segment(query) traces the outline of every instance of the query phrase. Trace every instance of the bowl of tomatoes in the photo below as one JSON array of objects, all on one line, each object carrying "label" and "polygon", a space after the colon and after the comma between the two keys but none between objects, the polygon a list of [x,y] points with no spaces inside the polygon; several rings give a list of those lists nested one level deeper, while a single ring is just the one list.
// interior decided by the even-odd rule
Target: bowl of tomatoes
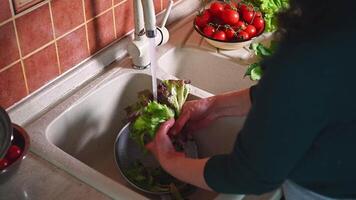
[{"label": "bowl of tomatoes", "polygon": [[261,12],[256,9],[252,4],[249,4],[238,1],[213,1],[208,7],[199,12],[199,13],[194,20],[194,28],[208,43],[217,48],[231,50],[240,48],[246,46],[255,38],[259,36],[263,33],[265,25],[265,21]]},{"label": "bowl of tomatoes", "polygon": [[13,130],[11,138],[11,142],[9,147],[4,157],[0,159],[0,176],[11,174],[16,171],[21,162],[26,156],[28,152],[30,144],[30,140],[28,135],[26,131],[21,127],[13,123],[12,124],[12,128]]}]

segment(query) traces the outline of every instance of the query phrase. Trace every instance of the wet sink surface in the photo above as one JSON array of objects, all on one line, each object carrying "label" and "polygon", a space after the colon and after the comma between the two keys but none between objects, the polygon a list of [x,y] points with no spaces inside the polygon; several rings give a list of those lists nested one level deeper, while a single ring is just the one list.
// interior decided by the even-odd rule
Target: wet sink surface
[{"label": "wet sink surface", "polygon": [[247,68],[247,65],[242,65],[210,52],[191,48],[176,48],[169,51],[160,58],[158,62],[159,67],[164,71],[178,78],[191,80],[193,85],[214,94],[224,93],[233,90],[238,90],[250,87],[251,85],[256,84],[247,77],[243,78]]}]

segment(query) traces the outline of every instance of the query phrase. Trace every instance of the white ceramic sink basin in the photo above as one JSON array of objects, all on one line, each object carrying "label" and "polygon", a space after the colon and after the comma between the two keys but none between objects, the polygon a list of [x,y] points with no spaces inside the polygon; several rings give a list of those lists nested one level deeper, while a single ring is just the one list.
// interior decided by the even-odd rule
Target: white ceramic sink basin
[{"label": "white ceramic sink basin", "polygon": [[[123,121],[126,117],[125,108],[137,100],[137,92],[150,88],[151,78],[148,74],[134,73],[130,73],[121,75],[104,85],[98,88],[93,92],[83,98],[52,121],[46,130],[47,137],[50,142],[68,154],[116,182],[128,186],[116,167],[113,148],[116,136],[124,125]],[[229,152],[232,147],[234,139],[243,122],[243,119],[235,118],[233,119],[226,119],[215,124],[208,128],[203,130],[196,134],[199,151],[200,156],[207,156],[219,153]],[[199,190],[189,198],[192,199],[213,199],[217,194],[201,190]],[[199,98],[191,94],[190,99],[194,99]],[[222,135],[216,134],[218,132],[225,132]]]},{"label": "white ceramic sink basin", "polygon": [[256,84],[247,77],[243,77],[248,66],[238,64],[214,53],[197,49],[189,48],[174,48],[167,52],[159,59],[158,64],[161,69],[167,73],[181,79],[187,79],[192,81],[192,85],[207,91],[213,94],[218,94],[233,90],[238,90],[250,87],[251,85]]}]

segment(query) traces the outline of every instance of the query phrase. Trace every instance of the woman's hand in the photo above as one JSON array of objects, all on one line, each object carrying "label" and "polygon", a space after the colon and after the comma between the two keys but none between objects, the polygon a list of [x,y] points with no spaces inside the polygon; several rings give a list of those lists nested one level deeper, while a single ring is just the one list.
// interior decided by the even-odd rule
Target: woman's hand
[{"label": "woman's hand", "polygon": [[249,88],[244,90],[231,92],[214,96],[208,98],[190,101],[186,102],[183,107],[180,115],[176,122],[169,133],[171,135],[175,135],[179,134],[184,127],[187,132],[190,133],[207,126],[217,119],[221,117],[228,116],[245,116],[249,112],[251,105]]},{"label": "woman's hand", "polygon": [[163,123],[162,123],[159,129],[156,134],[155,138],[153,141],[146,145],[146,147],[156,158],[164,169],[165,169],[169,168],[169,164],[174,163],[169,161],[176,158],[179,157],[185,157],[184,153],[180,153],[176,151],[174,147],[168,134],[169,129],[172,127],[175,121],[174,119],[171,119],[167,121]]},{"label": "woman's hand", "polygon": [[171,135],[176,135],[180,133],[184,126],[187,132],[192,132],[204,127],[208,125],[218,117],[214,111],[213,107],[214,97],[210,97],[210,98],[201,99],[197,100],[187,101],[184,105],[181,112],[179,117],[169,133]]},{"label": "woman's hand", "polygon": [[180,180],[191,184],[204,189],[211,190],[205,181],[204,176],[204,169],[208,158],[200,159],[194,159],[188,158],[182,153],[177,152],[174,147],[168,134],[169,129],[174,125],[174,119],[170,119],[161,125],[153,141],[146,145],[146,148],[154,155],[161,165],[165,171]]}]

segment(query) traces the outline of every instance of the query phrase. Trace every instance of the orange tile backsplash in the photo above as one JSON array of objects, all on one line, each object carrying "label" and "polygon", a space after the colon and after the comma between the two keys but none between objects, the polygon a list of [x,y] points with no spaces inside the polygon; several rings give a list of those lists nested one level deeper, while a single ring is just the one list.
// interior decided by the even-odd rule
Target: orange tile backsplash
[{"label": "orange tile backsplash", "polygon": [[9,22],[0,27],[0,70],[10,64],[16,61],[20,58],[19,53],[19,51],[16,39],[15,31],[14,27],[13,22]]},{"label": "orange tile backsplash", "polygon": [[62,73],[68,70],[75,65],[89,56],[89,52],[87,44],[87,40],[85,27],[83,24],[83,26],[67,35],[59,40],[58,41],[57,46],[58,44],[58,50],[61,69]]},{"label": "orange tile backsplash", "polygon": [[27,93],[22,69],[20,61],[11,67],[0,73],[0,106],[5,107],[5,108],[11,106],[13,103],[18,101],[25,97]]},{"label": "orange tile backsplash", "polygon": [[0,0],[0,23],[10,18],[11,18],[11,12],[10,7],[9,0]]},{"label": "orange tile backsplash", "polygon": [[[11,12],[11,0],[0,0],[0,106],[7,108],[14,104],[87,58],[99,50],[114,42],[119,40],[132,31],[134,27],[133,20],[133,0],[47,0],[30,9],[18,14]],[[168,0],[154,0],[156,11],[162,11],[166,6]]]},{"label": "orange tile backsplash", "polygon": [[52,44],[47,47],[29,57],[24,60],[25,74],[26,74],[28,87],[30,92],[32,92],[36,90],[51,80],[59,75],[58,64],[56,54],[55,44]]},{"label": "orange tile backsplash", "polygon": [[47,3],[31,12],[20,17],[15,20],[20,43],[21,51],[23,56],[27,55],[33,51],[37,49],[46,44],[54,39],[52,26],[49,7]]},{"label": "orange tile backsplash", "polygon": [[51,3],[55,33],[56,37],[62,36],[64,34],[76,27],[77,27],[83,23],[85,19],[84,18],[83,8],[82,4],[82,0],[53,0]]}]

